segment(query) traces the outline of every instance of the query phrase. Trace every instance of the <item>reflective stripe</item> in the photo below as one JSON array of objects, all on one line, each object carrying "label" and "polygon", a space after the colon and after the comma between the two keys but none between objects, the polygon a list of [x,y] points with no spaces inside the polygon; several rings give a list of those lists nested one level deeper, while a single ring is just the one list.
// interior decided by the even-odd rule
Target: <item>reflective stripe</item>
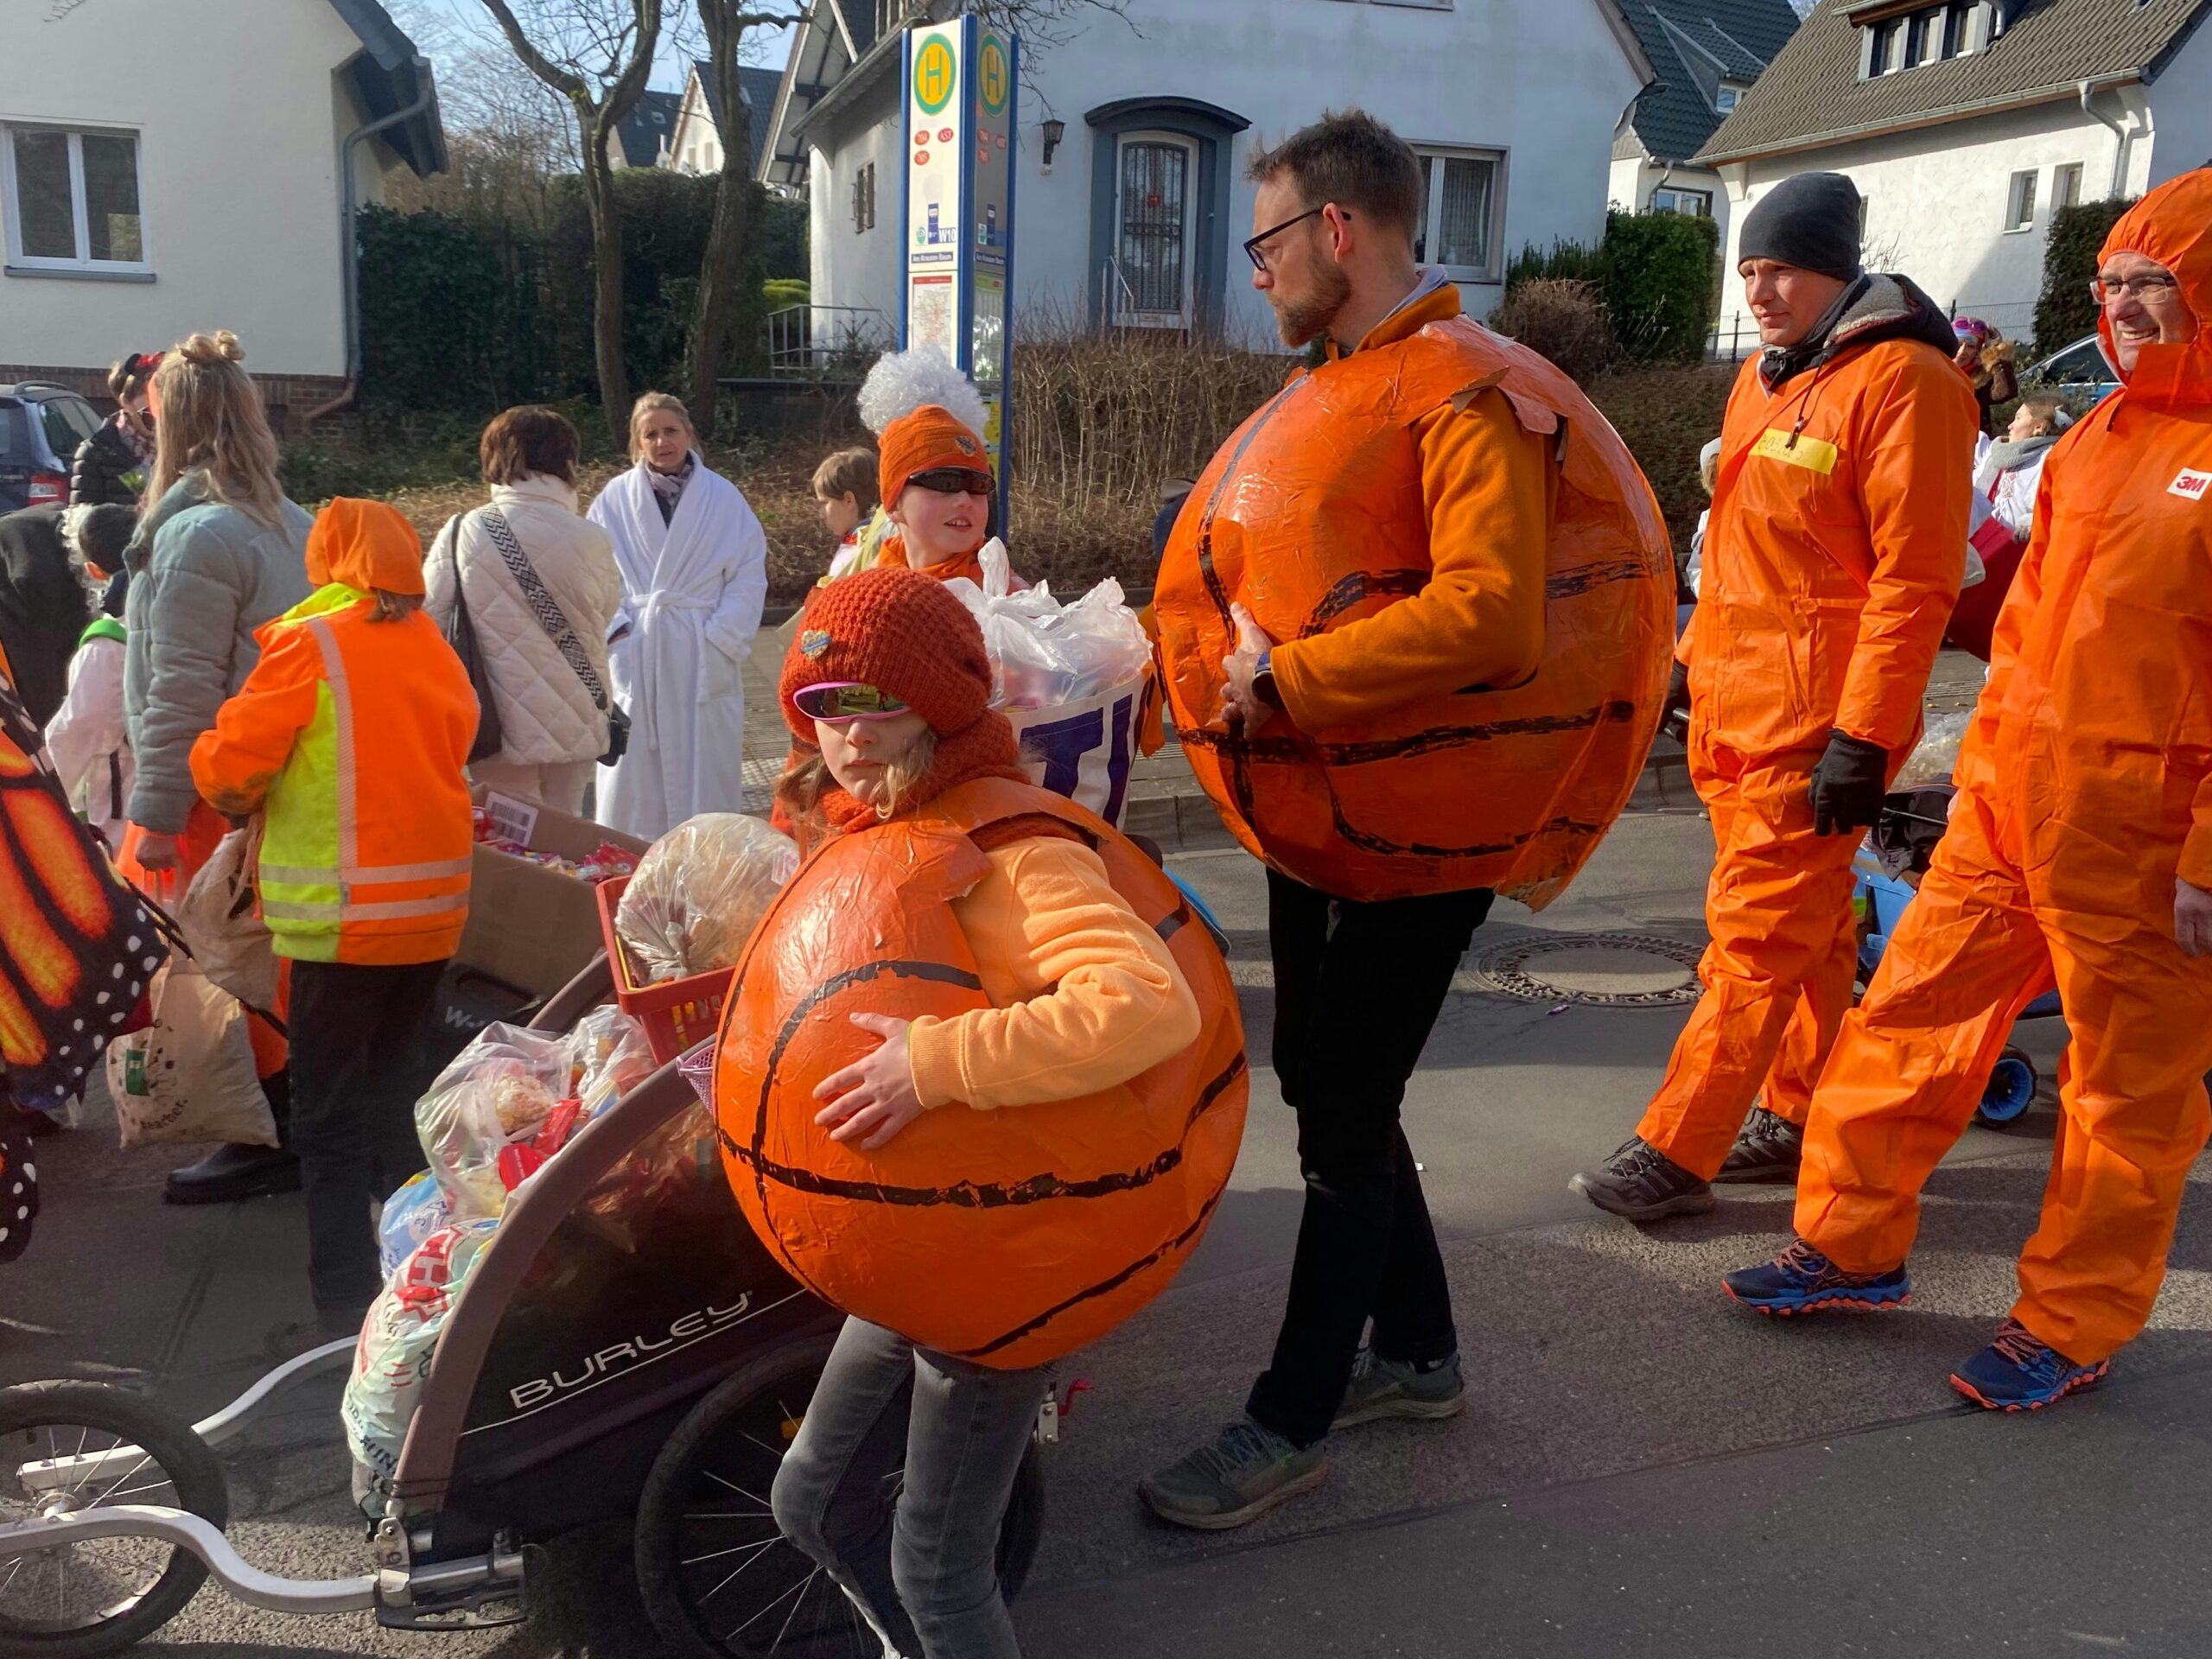
[{"label": "reflective stripe", "polygon": [[264,895],[260,907],[264,919],[339,920],[342,906],[336,902],[297,903],[270,899]]},{"label": "reflective stripe", "polygon": [[264,918],[311,921],[372,920],[437,915],[467,911],[468,897],[465,893],[420,899],[357,903],[298,903],[264,899],[261,909]]},{"label": "reflective stripe", "polygon": [[[470,874],[474,864],[471,857],[391,866],[349,867],[342,872],[343,879],[352,886],[446,879]],[[332,885],[340,880],[341,873],[336,869],[279,866],[264,863],[259,868],[264,882]]]},{"label": "reflective stripe", "polygon": [[435,880],[469,875],[473,869],[473,857],[466,856],[455,859],[399,865],[346,868],[345,879],[354,884]]},{"label": "reflective stripe", "polygon": [[410,900],[345,904],[341,913],[345,919],[380,919],[427,916],[465,912],[467,908],[467,894],[464,893],[434,898]]},{"label": "reflective stripe", "polygon": [[335,783],[339,855],[341,867],[349,870],[359,868],[356,798],[356,762],[353,703],[342,653],[327,619],[318,614],[307,623],[316,639],[334,702],[337,760]]}]

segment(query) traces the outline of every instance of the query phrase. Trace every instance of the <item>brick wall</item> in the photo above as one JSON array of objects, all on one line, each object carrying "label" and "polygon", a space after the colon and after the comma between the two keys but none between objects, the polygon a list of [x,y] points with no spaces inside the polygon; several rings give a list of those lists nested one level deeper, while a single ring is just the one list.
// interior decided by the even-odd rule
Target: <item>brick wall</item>
[{"label": "brick wall", "polygon": [[[302,429],[307,414],[335,397],[346,384],[340,376],[254,374],[252,378],[260,388],[273,430],[280,438],[295,435]],[[92,368],[0,363],[0,385],[30,379],[57,384],[80,392],[103,414],[112,411],[114,404],[107,391],[105,366]]]}]

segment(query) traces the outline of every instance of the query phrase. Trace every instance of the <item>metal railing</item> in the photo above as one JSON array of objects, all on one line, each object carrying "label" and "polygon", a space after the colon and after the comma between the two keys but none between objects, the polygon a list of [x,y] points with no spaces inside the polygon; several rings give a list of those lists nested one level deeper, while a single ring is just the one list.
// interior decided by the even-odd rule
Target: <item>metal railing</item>
[{"label": "metal railing", "polygon": [[897,327],[885,314],[873,308],[808,304],[785,308],[768,315],[763,322],[765,353],[770,374],[776,378],[818,378],[849,373],[857,377],[881,353],[896,347]]}]

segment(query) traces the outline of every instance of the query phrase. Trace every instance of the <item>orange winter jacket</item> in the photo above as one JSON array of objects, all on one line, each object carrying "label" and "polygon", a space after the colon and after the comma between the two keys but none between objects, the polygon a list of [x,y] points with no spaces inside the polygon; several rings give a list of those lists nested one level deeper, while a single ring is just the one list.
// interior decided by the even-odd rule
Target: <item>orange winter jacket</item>
[{"label": "orange winter jacket", "polygon": [[[1626,802],[1654,731],[1671,644],[1672,560],[1664,524],[1646,481],[1611,426],[1565,375],[1534,353],[1466,320],[1449,284],[1409,300],[1349,353],[1296,376],[1228,440],[1199,480],[1169,540],[1154,597],[1160,652],[1175,728],[1197,776],[1244,846],[1294,880],[1339,897],[1367,901],[1492,886],[1539,907],[1565,887]],[[1237,645],[1230,607],[1241,601],[1274,642],[1269,664],[1287,713],[1251,738],[1227,730],[1220,713],[1223,658]]]},{"label": "orange winter jacket", "polygon": [[2196,169],[2152,192],[2115,225],[2099,258],[2136,251],[2168,268],[2199,323],[2190,343],[2145,346],[2123,387],[2075,424],[2050,452],[2039,491],[2033,537],[1994,629],[1990,676],[1961,753],[1959,781],[1991,802],[2001,849],[2039,884],[2038,899],[2074,916],[2101,915],[2114,938],[2172,912],[2174,877],[2212,889],[2212,169]]},{"label": "orange winter jacket", "polygon": [[1850,333],[1885,333],[1879,292],[1837,326],[1835,354],[1768,391],[1756,356],[1741,367],[1725,416],[1719,473],[1705,540],[1700,603],[1679,653],[1691,665],[1694,766],[1723,751],[1740,762],[1824,749],[1834,729],[1879,746],[1900,759],[1918,737],[1924,687],[1962,577],[1979,412],[1969,381],[1943,353],[1923,339],[1891,336],[1853,346]]},{"label": "orange winter jacket", "polygon": [[244,685],[193,747],[191,769],[201,795],[223,812],[265,814],[258,861],[262,906],[278,954],[302,960],[370,964],[427,963],[452,956],[466,919],[474,836],[465,766],[480,713],[466,671],[434,623],[420,611],[395,620],[376,621],[372,589],[404,594],[423,592],[421,542],[404,518],[385,504],[337,499],[319,515],[307,545],[307,571],[320,590],[258,632],[263,655]]}]

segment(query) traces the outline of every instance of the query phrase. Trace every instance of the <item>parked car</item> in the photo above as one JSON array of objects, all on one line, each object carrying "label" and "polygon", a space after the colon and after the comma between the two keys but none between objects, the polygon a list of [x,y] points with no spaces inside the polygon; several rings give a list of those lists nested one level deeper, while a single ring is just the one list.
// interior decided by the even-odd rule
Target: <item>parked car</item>
[{"label": "parked car", "polygon": [[2019,376],[2023,394],[2044,392],[2064,396],[2080,412],[2119,389],[2121,383],[2103,353],[2100,338],[2094,334],[2075,341],[2030,366]]},{"label": "parked car", "polygon": [[34,506],[65,505],[68,499],[70,465],[79,445],[97,430],[101,419],[85,398],[65,387],[48,383],[25,382],[0,385],[0,513]]}]

